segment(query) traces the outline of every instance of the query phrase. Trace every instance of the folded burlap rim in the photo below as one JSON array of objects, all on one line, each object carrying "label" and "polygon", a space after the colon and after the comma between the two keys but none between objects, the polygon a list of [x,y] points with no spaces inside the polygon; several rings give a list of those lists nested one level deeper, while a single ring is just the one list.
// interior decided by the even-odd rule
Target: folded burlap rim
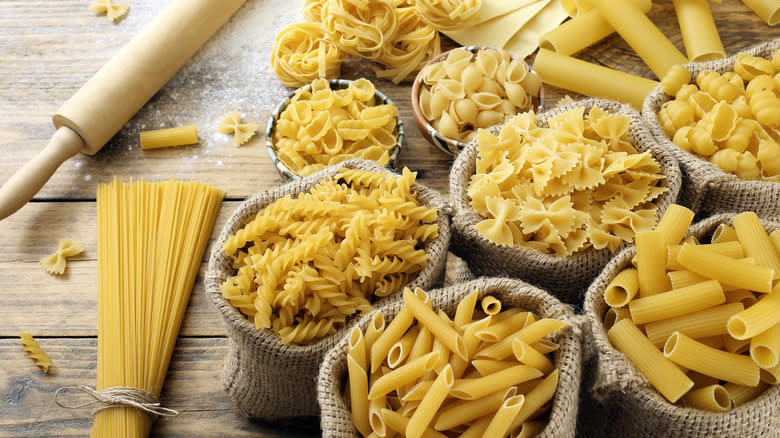
[{"label": "folded burlap rim", "polygon": [[[504,278],[490,278],[482,277],[474,280],[428,291],[434,309],[441,309],[450,314],[454,312],[458,302],[472,292],[478,289],[480,298],[486,295],[496,296],[502,303],[504,308],[519,307],[535,312],[541,317],[547,317],[566,321],[569,326],[553,335],[553,340],[561,345],[560,350],[554,354],[554,362],[560,371],[560,379],[550,412],[550,419],[546,427],[538,436],[548,438],[556,437],[571,438],[575,437],[582,367],[581,343],[583,318],[574,314],[573,309],[546,292],[519,280]],[[318,379],[318,399],[321,411],[321,429],[325,438],[359,438],[360,436],[353,426],[350,413],[343,396],[346,373],[346,355],[349,335],[345,333],[327,354],[323,362]],[[377,311],[381,311],[388,323],[401,309],[404,301],[396,295],[394,300],[385,302]],[[373,312],[362,317],[356,325],[365,329],[373,316]]]},{"label": "folded burlap rim", "polygon": [[[780,385],[773,385],[757,398],[722,414],[674,405],[661,396],[649,383],[645,377],[609,342],[602,321],[608,307],[603,298],[603,292],[611,280],[622,270],[631,265],[631,259],[636,255],[636,248],[632,246],[624,250],[609,263],[587,291],[584,306],[586,322],[586,333],[584,347],[586,363],[593,362],[597,367],[593,384],[589,389],[593,398],[599,401],[610,400],[616,394],[624,398],[632,398],[664,418],[679,420],[679,427],[714,421],[732,421],[729,417],[739,418],[746,415],[753,416],[756,411],[777,413],[780,402]],[[735,213],[722,213],[705,219],[693,225],[687,234],[707,242],[719,224],[732,224]],[[763,223],[768,232],[780,229],[780,222],[761,218]]]}]

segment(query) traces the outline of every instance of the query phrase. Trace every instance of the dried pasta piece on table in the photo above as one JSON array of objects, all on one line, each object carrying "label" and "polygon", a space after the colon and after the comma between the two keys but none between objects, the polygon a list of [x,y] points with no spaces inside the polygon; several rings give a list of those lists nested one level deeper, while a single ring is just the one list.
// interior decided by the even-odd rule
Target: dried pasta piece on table
[{"label": "dried pasta piece on table", "polygon": [[105,13],[109,19],[115,22],[125,16],[129,9],[129,5],[123,4],[116,4],[111,0],[93,0],[89,7],[89,10],[100,14]]},{"label": "dried pasta piece on table", "polygon": [[40,263],[47,272],[51,274],[63,274],[66,268],[66,261],[67,257],[71,257],[79,254],[85,250],[76,240],[67,238],[59,241],[56,252],[41,259]]},{"label": "dried pasta piece on table", "polygon": [[155,130],[142,131],[139,136],[142,149],[155,149],[167,147],[197,144],[199,140],[196,124]]},{"label": "dried pasta piece on table", "polygon": [[49,367],[53,366],[53,362],[29,333],[20,333],[20,341],[24,348],[31,358],[35,360],[36,365],[42,369],[44,373],[48,373]]},{"label": "dried pasta piece on table", "polygon": [[229,134],[233,133],[235,146],[239,147],[246,143],[255,133],[257,129],[257,124],[249,123],[241,123],[241,117],[239,111],[231,111],[222,121],[217,130],[218,133]]}]

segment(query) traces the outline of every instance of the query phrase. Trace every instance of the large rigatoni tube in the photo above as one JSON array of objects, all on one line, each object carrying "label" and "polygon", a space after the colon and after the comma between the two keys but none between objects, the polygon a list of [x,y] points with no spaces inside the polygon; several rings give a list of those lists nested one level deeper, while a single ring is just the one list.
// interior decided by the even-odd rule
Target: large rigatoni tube
[{"label": "large rigatoni tube", "polygon": [[758,384],[760,375],[758,365],[748,356],[715,349],[699,342],[679,332],[675,332],[669,338],[664,346],[664,355],[677,364],[690,370],[725,381],[743,385],[754,386]]},{"label": "large rigatoni tube", "polygon": [[657,347],[652,344],[630,320],[626,319],[616,323],[608,333],[608,337],[611,343],[628,358],[631,362],[665,398],[673,403],[678,400],[693,387],[693,381],[689,378],[673,363],[662,354]]},{"label": "large rigatoni tube", "polygon": [[664,242],[664,235],[661,231],[651,230],[636,232],[635,238],[637,267],[639,287],[639,297],[647,297],[661,293],[666,290],[666,255],[667,251]]},{"label": "large rigatoni tube", "polygon": [[730,318],[727,324],[727,328],[730,335],[735,339],[744,340],[748,339],[772,327],[780,322],[780,286],[780,282],[770,294],[764,296],[754,304],[743,311],[736,314]]},{"label": "large rigatoni tube", "polygon": [[752,10],[763,20],[772,27],[780,22],[780,4],[775,0],[742,0],[742,2]]},{"label": "large rigatoni tube", "polygon": [[656,226],[655,229],[663,234],[665,246],[679,244],[683,238],[694,217],[695,213],[691,210],[677,204],[672,204],[666,210]]},{"label": "large rigatoni tube", "polygon": [[638,325],[646,323],[680,316],[725,303],[725,296],[719,283],[714,280],[708,280],[690,286],[650,296],[632,300],[629,304],[632,319],[634,323]]},{"label": "large rigatoni tube", "polygon": [[697,389],[691,391],[683,397],[682,402],[684,405],[700,409],[716,412],[726,412],[730,409],[732,402],[729,392],[722,386],[717,384],[713,384]]},{"label": "large rigatoni tube", "polygon": [[638,54],[658,78],[662,78],[673,65],[688,63],[687,59],[663,34],[642,11],[637,5],[630,0],[590,0],[590,2],[608,22]]},{"label": "large rigatoni tube", "polygon": [[725,52],[707,0],[675,0],[673,1],[688,59],[692,62],[708,61],[725,57]]},{"label": "large rigatoni tube", "polygon": [[[600,41],[616,31],[595,9],[591,9],[565,22],[551,31],[541,36],[539,42],[539,46],[544,49],[551,50],[563,55],[571,55]],[[652,4],[651,0],[633,0],[643,13],[647,13],[651,8]]]},{"label": "large rigatoni tube", "polygon": [[677,261],[684,267],[703,276],[737,287],[757,292],[770,293],[774,271],[768,267],[733,259],[727,256],[715,253],[699,246],[685,243],[677,256]]},{"label": "large rigatoni tube", "polygon": [[734,217],[733,224],[734,228],[739,240],[742,244],[746,255],[753,258],[757,264],[769,267],[774,270],[774,279],[780,278],[780,255],[774,246],[769,236],[766,232],[757,215],[753,212],[743,212]]},{"label": "large rigatoni tube", "polygon": [[672,318],[649,323],[645,325],[645,331],[650,341],[658,347],[662,347],[670,335],[676,331],[678,331],[696,339],[706,337],[726,334],[727,330],[726,325],[729,318],[740,311],[744,310],[742,303],[730,303],[712,307],[700,311],[687,314]]},{"label": "large rigatoni tube", "polygon": [[658,83],[658,82],[563,55],[544,49],[539,49],[534,64],[534,69],[542,80],[547,84],[593,97],[599,97],[627,103],[636,108],[641,109],[644,99]]}]

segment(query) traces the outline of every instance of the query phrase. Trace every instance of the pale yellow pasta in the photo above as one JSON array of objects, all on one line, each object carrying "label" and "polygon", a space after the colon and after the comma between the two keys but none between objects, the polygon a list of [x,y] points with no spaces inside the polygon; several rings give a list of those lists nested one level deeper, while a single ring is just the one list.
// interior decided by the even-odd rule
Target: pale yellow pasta
[{"label": "pale yellow pasta", "polygon": [[719,283],[714,280],[708,280],[690,286],[633,300],[628,304],[633,322],[638,325],[679,316],[725,303],[725,296]]},{"label": "pale yellow pasta", "polygon": [[655,230],[639,231],[635,236],[637,267],[637,277],[639,285],[639,297],[647,297],[666,291],[666,252],[664,235],[661,231]]},{"label": "pale yellow pasta", "polygon": [[673,403],[678,400],[693,387],[693,381],[689,378],[673,363],[660,352],[628,318],[616,323],[607,333],[610,341],[618,350],[625,354],[627,358],[658,391],[666,398]]},{"label": "pale yellow pasta", "polygon": [[691,73],[683,65],[677,64],[672,66],[666,74],[662,78],[660,82],[663,92],[671,96],[675,96],[680,89],[685,85],[690,83],[691,79]]},{"label": "pale yellow pasta", "polygon": [[726,352],[709,347],[679,332],[674,332],[664,345],[664,356],[681,366],[694,371],[729,382],[745,385],[754,386],[759,383],[759,366],[749,357],[744,355]]},{"label": "pale yellow pasta", "polygon": [[761,368],[768,369],[774,368],[780,364],[780,323],[775,325],[751,338],[750,350],[750,356]]},{"label": "pale yellow pasta", "polygon": [[442,31],[454,30],[460,27],[467,27],[476,16],[482,4],[482,0],[416,0],[414,3],[417,12],[421,18],[437,30]]},{"label": "pale yellow pasta", "polygon": [[734,217],[733,225],[740,243],[744,248],[746,256],[753,258],[757,264],[765,266],[774,270],[774,279],[780,278],[780,255],[776,250],[757,215],[753,212],[743,212]]},{"label": "pale yellow pasta", "polygon": [[731,241],[737,241],[738,239],[735,231],[732,227],[727,224],[719,224],[713,233],[711,241],[713,243],[719,243]]},{"label": "pale yellow pasta", "polygon": [[431,352],[384,374],[375,381],[367,395],[368,400],[376,399],[383,396],[416,380],[432,370],[438,360],[439,356],[439,352]]},{"label": "pale yellow pasta", "polygon": [[341,50],[347,53],[373,60],[379,57],[386,42],[392,40],[398,29],[398,16],[397,9],[391,0],[372,0],[365,2],[359,2],[352,0],[327,0],[321,8],[322,26],[327,40],[331,41]]},{"label": "pale yellow pasta", "polygon": [[453,375],[451,366],[448,364],[436,378],[423,399],[421,400],[420,405],[414,412],[410,418],[405,431],[405,435],[410,438],[419,438],[423,436],[426,430],[444,401],[448,394],[454,386],[455,380]]},{"label": "pale yellow pasta", "polygon": [[728,382],[722,385],[727,391],[734,405],[735,406],[739,406],[753,399],[765,391],[769,386],[769,384],[762,382],[755,386],[740,385]]},{"label": "pale yellow pasta", "polygon": [[[405,434],[410,421],[409,417],[389,409],[381,409],[381,415],[387,427],[397,433]],[[447,438],[447,436],[441,433],[437,432],[430,428],[426,428],[424,432],[426,438]]]},{"label": "pale yellow pasta", "polygon": [[670,335],[675,332],[679,332],[696,339],[721,335],[728,333],[726,326],[729,318],[744,309],[743,303],[730,303],[715,306],[682,315],[645,324],[644,330],[650,342],[658,347],[662,347]]},{"label": "pale yellow pasta", "polygon": [[[718,254],[733,259],[738,260],[744,258],[745,253],[742,244],[737,241],[728,241],[730,242],[713,243],[709,244],[697,245],[701,249],[705,250],[714,254]],[[687,268],[678,261],[680,251],[682,250],[683,245],[669,245],[667,251],[666,264],[666,268],[670,270],[682,270]]]},{"label": "pale yellow pasta", "polygon": [[362,331],[359,327],[355,327],[350,333],[348,345],[348,355],[353,358],[358,366],[364,370],[367,370],[367,356],[368,352],[366,348],[365,338]]},{"label": "pale yellow pasta", "polygon": [[544,318],[530,324],[511,334],[507,337],[477,351],[474,355],[475,358],[488,358],[502,360],[512,355],[512,345],[515,339],[519,339],[529,344],[533,343],[554,332],[568,326],[565,322],[553,319]]},{"label": "pale yellow pasta", "polygon": [[73,239],[67,238],[59,239],[57,250],[52,254],[42,258],[39,263],[48,273],[53,274],[62,275],[65,271],[67,263],[67,258],[75,256],[83,252],[84,249],[80,243]]},{"label": "pale yellow pasta", "polygon": [[544,375],[540,370],[526,365],[517,365],[486,376],[477,378],[456,380],[450,392],[452,396],[459,399],[472,400],[484,397],[495,392],[504,391],[511,386],[538,378]]},{"label": "pale yellow pasta", "polygon": [[378,370],[382,362],[386,359],[387,355],[394,344],[399,340],[412,324],[415,319],[408,308],[405,305],[398,314],[393,319],[373,344],[370,351],[371,367],[372,374]]},{"label": "pale yellow pasta", "polygon": [[453,321],[457,328],[463,330],[464,327],[472,321],[476,304],[479,298],[479,291],[476,290],[458,303]]},{"label": "pale yellow pasta", "polygon": [[195,144],[199,142],[196,125],[187,125],[178,127],[143,131],[139,133],[141,147],[145,150],[176,146],[189,145]]},{"label": "pale yellow pasta", "polygon": [[404,306],[408,308],[411,314],[424,326],[430,330],[432,334],[444,344],[448,349],[464,359],[467,359],[467,355],[466,346],[461,335],[456,331],[427,306],[423,302],[412,290],[407,288],[403,291]]},{"label": "pale yellow pasta", "polygon": [[487,428],[483,433],[485,437],[501,437],[506,436],[514,420],[521,410],[525,402],[525,397],[522,395],[517,395],[508,398],[504,401],[492,418]]},{"label": "pale yellow pasta", "polygon": [[239,111],[232,111],[221,121],[217,130],[218,133],[229,134],[233,134],[234,138],[234,145],[237,147],[244,145],[255,133],[257,129],[257,124],[249,123],[241,123],[241,117]]},{"label": "pale yellow pasta", "polygon": [[515,358],[521,363],[531,366],[541,371],[545,374],[549,374],[553,369],[553,363],[543,354],[535,349],[530,345],[519,339],[515,339],[513,342],[512,347]]},{"label": "pale yellow pasta", "polygon": [[716,412],[726,412],[731,408],[732,402],[729,392],[722,386],[717,384],[707,386],[692,390],[683,397],[681,401],[683,405],[705,410]]},{"label": "pale yellow pasta", "polygon": [[761,75],[772,76],[775,74],[775,67],[770,60],[745,53],[737,53],[734,65],[734,70],[744,81],[750,81],[756,77]]},{"label": "pale yellow pasta", "polygon": [[591,96],[605,98],[628,103],[637,108],[641,108],[645,97],[656,86],[658,82],[577,59],[573,57],[562,55],[550,50],[540,49],[537,53],[533,67],[543,82],[561,88]]},{"label": "pale yellow pasta", "polygon": [[760,375],[761,381],[769,384],[774,385],[780,384],[780,364],[772,368],[760,368]]},{"label": "pale yellow pasta", "polygon": [[605,289],[604,294],[604,299],[607,304],[613,307],[622,307],[626,305],[632,300],[639,290],[639,283],[638,272],[636,268],[627,268],[622,271],[612,279]]},{"label": "pale yellow pasta", "polygon": [[771,0],[742,0],[742,2],[755,12],[758,16],[772,27],[780,21],[780,5]]},{"label": "pale yellow pasta", "polygon": [[487,315],[493,315],[498,314],[501,310],[501,302],[493,296],[487,295],[480,301],[480,305],[483,311]]},{"label": "pale yellow pasta", "polygon": [[362,368],[352,356],[348,356],[347,360],[349,381],[350,406],[353,424],[364,436],[369,434],[371,430],[368,412],[368,379],[366,369]]},{"label": "pale yellow pasta", "polygon": [[[768,293],[771,289],[772,278],[774,274],[772,269],[764,266],[748,263],[702,249],[696,245],[684,244],[677,257],[678,262],[686,268],[699,274],[737,287],[759,292]],[[733,272],[740,272],[739,276],[733,276]]]},{"label": "pale yellow pasta", "polygon": [[52,361],[35,340],[31,334],[27,333],[20,333],[20,342],[23,346],[24,349],[35,362],[35,363],[44,373],[48,373],[49,367],[54,365]]},{"label": "pale yellow pasta", "polygon": [[517,434],[512,437],[515,438],[531,438],[537,436],[543,430],[546,425],[545,422],[537,420],[523,422]]},{"label": "pale yellow pasta", "polygon": [[383,78],[388,78],[396,84],[410,78],[430,60],[440,54],[441,50],[439,33],[429,25],[422,20],[420,16],[416,14],[413,6],[407,6],[397,8],[399,24],[395,37],[384,45],[377,60],[383,67],[375,69],[378,77]]},{"label": "pale yellow pasta", "polygon": [[[475,336],[480,340],[491,342],[495,342],[500,340],[521,329],[526,326],[530,313],[528,312],[520,312],[500,321],[493,320],[486,328],[475,333]],[[505,310],[502,314],[507,313]]]},{"label": "pale yellow pasta", "polygon": [[[299,87],[309,83],[318,78],[335,79],[339,77],[341,65],[347,55],[326,38],[319,22],[319,13],[316,22],[308,22],[292,24],[284,28],[276,35],[271,54],[271,69],[277,76],[283,84],[289,87]],[[326,2],[318,0],[320,8]]]},{"label": "pale yellow pasta", "polygon": [[537,413],[539,409],[551,400],[557,388],[560,370],[556,369],[548,375],[538,384],[525,395],[523,406],[514,419],[509,430],[514,430]]},{"label": "pale yellow pasta", "polygon": [[692,62],[708,61],[725,57],[725,52],[707,0],[674,0],[674,5],[688,59]]},{"label": "pale yellow pasta", "polygon": [[630,311],[627,307],[623,307],[619,308],[615,307],[610,307],[605,313],[603,321],[604,326],[605,330],[609,330],[619,321],[623,319],[631,319]]},{"label": "pale yellow pasta", "polygon": [[485,397],[474,400],[457,400],[442,407],[435,424],[434,429],[440,431],[452,429],[456,427],[470,422],[492,413],[495,413],[506,399],[515,396],[517,391],[515,387],[511,387],[505,392],[496,392]]},{"label": "pale yellow pasta", "polygon": [[89,7],[90,11],[100,14],[105,13],[110,20],[115,22],[123,18],[129,12],[129,5],[123,4],[117,4],[110,0],[93,0]]},{"label": "pale yellow pasta", "polygon": [[754,304],[730,318],[727,325],[728,330],[730,335],[736,339],[743,340],[751,338],[764,331],[769,329],[780,322],[780,288],[780,283],[768,294],[764,295]]},{"label": "pale yellow pasta", "polygon": [[388,353],[387,362],[390,368],[395,368],[403,362],[407,357],[409,355],[414,343],[418,336],[419,328],[415,326],[407,331],[401,338],[400,340],[393,345]]},{"label": "pale yellow pasta", "polygon": [[694,217],[694,212],[688,208],[675,204],[671,204],[666,210],[658,222],[654,230],[661,232],[664,237],[664,244],[669,245],[678,244],[683,238]]}]

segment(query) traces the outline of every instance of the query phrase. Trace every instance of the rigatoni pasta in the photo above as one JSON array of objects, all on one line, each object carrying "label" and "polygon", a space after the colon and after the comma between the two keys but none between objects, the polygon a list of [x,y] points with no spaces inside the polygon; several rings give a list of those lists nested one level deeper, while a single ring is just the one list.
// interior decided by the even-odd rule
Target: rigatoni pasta
[{"label": "rigatoni pasta", "polygon": [[175,146],[179,146],[197,144],[199,140],[196,125],[187,125],[178,127],[144,131],[140,132],[140,143],[143,150]]}]

